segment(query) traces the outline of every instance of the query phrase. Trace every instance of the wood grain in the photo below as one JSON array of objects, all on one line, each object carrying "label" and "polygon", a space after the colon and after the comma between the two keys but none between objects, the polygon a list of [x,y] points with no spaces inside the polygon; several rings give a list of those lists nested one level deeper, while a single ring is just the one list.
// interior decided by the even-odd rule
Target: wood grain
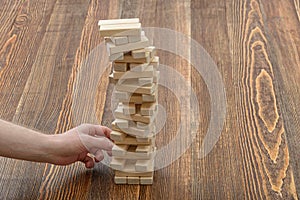
[{"label": "wood grain", "polygon": [[[169,166],[155,172],[153,186],[125,185],[114,185],[113,180],[113,173],[107,166],[99,164],[92,170],[86,170],[81,162],[65,167],[0,158],[0,199],[298,199],[300,187],[300,169],[297,161],[300,155],[299,136],[300,122],[300,67],[300,4],[299,0],[281,1],[239,0],[186,0],[152,1],[124,0],[102,1],[94,0],[88,1],[78,0],[70,2],[65,0],[49,1],[12,1],[2,0],[0,11],[0,114],[1,118],[38,130],[47,134],[60,134],[75,126],[80,122],[95,122],[88,109],[80,113],[74,113],[76,98],[80,98],[88,93],[76,93],[76,84],[82,72],[83,63],[103,40],[100,36],[97,25],[98,19],[107,19],[139,17],[143,26],[168,28],[190,36],[205,48],[215,62],[221,74],[225,86],[227,115],[222,133],[215,147],[205,158],[199,159],[200,149],[209,125],[212,100],[203,77],[183,58],[159,49],[160,63],[171,67],[182,75],[197,96],[200,110],[199,117],[200,122],[197,136],[185,154]],[[179,101],[173,92],[164,87],[159,86],[159,104],[164,106],[168,120],[156,139],[159,148],[169,143],[175,136],[181,122],[181,114]],[[95,102],[97,122],[109,127],[113,119],[111,108],[111,96],[113,87],[108,78],[111,68],[107,68],[97,82],[96,99],[87,99],[81,102],[90,104]],[[174,84],[175,93],[189,100],[191,94],[182,87]],[[91,65],[100,65],[99,60],[105,59],[103,54],[91,59]],[[175,74],[175,70],[162,77],[162,81],[172,80]],[[184,119],[186,123],[191,123],[191,117],[188,113]],[[178,148],[182,147],[191,137],[182,140]],[[195,53],[190,49],[186,49],[189,55]],[[191,107],[191,101],[184,106]],[[181,44],[175,44],[179,49]]]}]

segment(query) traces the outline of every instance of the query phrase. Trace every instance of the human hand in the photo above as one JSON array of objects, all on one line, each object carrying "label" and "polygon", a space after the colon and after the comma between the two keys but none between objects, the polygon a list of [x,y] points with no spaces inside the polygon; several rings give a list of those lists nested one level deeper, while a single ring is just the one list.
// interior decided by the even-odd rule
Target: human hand
[{"label": "human hand", "polygon": [[110,156],[113,145],[112,141],[110,139],[110,134],[111,130],[104,126],[88,124],[83,124],[70,130],[63,134],[53,135],[53,139],[55,140],[57,145],[56,150],[53,155],[50,155],[53,164],[64,165],[70,164],[79,161],[83,162],[87,168],[93,168],[95,163],[96,162],[100,162],[104,157],[102,150],[106,151]]}]

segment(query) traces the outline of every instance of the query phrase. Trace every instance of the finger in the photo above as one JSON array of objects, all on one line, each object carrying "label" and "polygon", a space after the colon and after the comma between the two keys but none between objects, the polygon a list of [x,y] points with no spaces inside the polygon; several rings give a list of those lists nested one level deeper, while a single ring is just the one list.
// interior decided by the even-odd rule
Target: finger
[{"label": "finger", "polygon": [[107,136],[106,137],[110,138],[110,134],[112,131],[112,130],[105,126],[102,126],[103,133]]},{"label": "finger", "polygon": [[90,125],[89,128],[89,135],[96,136],[94,135],[100,136],[104,136],[110,138],[110,134],[111,130],[107,127],[99,125]]},{"label": "finger", "polygon": [[87,155],[83,161],[85,163],[85,167],[88,168],[93,168],[94,166],[94,162],[93,158],[92,158],[88,156]]},{"label": "finger", "polygon": [[107,151],[111,151],[114,144],[107,138],[105,137],[89,137],[89,142],[91,145],[89,149],[94,149],[92,148],[107,150]]},{"label": "finger", "polygon": [[102,150],[99,149],[96,153],[95,156],[95,161],[98,162],[102,161],[104,158],[104,156]]},{"label": "finger", "polygon": [[106,151],[109,156],[112,156],[112,151]]}]

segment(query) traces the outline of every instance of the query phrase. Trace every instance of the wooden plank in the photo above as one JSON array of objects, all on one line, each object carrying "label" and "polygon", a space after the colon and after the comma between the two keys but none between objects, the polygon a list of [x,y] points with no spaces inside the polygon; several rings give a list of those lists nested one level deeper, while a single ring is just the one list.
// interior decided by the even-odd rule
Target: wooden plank
[{"label": "wooden plank", "polygon": [[110,62],[117,60],[122,59],[120,60],[124,59],[124,53],[122,52],[118,53],[109,55],[109,61],[112,61]]},{"label": "wooden plank", "polygon": [[154,71],[150,68],[145,71],[139,72],[126,71],[128,72],[119,72],[113,71],[112,75],[113,77],[113,79],[124,79],[137,78],[141,78],[154,77],[155,75],[155,71]]},{"label": "wooden plank", "polygon": [[105,25],[119,24],[123,24],[138,23],[140,22],[139,18],[129,18],[125,19],[115,19],[103,20],[99,20],[98,22],[98,26]]},{"label": "wooden plank", "polygon": [[126,54],[123,59],[118,59],[118,62],[122,62],[133,63],[147,63],[151,62],[152,58],[152,57],[149,56],[152,54],[147,53],[147,56],[145,58],[141,58],[137,59],[134,58],[130,55]]},{"label": "wooden plank", "polygon": [[128,43],[121,45],[116,46],[115,44],[111,42],[107,42],[106,44],[109,52],[109,55],[123,52],[124,53],[128,52],[132,50],[146,47],[150,45],[150,43],[147,37],[143,36],[145,37],[142,37],[141,41],[136,42],[132,43]]},{"label": "wooden plank", "polygon": [[137,113],[132,115],[127,115],[123,114],[123,112],[122,107],[118,106],[118,107],[114,112],[115,117],[118,118],[122,119],[129,120],[137,122],[141,122],[147,124],[149,124],[153,122],[155,118],[157,113],[156,113],[151,116],[143,116]]},{"label": "wooden plank", "polygon": [[113,70],[119,72],[126,72],[128,68],[127,63],[125,63],[113,62]]},{"label": "wooden plank", "polygon": [[100,33],[102,37],[120,36],[136,35],[140,35],[141,33],[141,23],[130,23],[128,24],[120,24],[102,25],[100,27]]},{"label": "wooden plank", "polygon": [[157,89],[157,85],[155,84],[154,83],[149,86],[144,86],[132,85],[126,84],[128,85],[122,84],[117,83],[115,87],[117,91],[126,92],[141,94],[145,94],[149,95],[153,94],[156,89]]}]

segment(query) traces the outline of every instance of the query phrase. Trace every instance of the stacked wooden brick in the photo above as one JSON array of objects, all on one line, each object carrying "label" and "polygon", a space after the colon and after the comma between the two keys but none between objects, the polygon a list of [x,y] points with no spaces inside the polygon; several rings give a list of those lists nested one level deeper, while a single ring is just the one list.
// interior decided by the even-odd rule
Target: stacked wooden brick
[{"label": "stacked wooden brick", "polygon": [[114,181],[118,184],[152,184],[153,180],[154,158],[156,149],[155,144],[155,120],[157,113],[157,84],[159,77],[159,72],[157,68],[159,64],[159,59],[155,54],[155,47],[151,46],[149,40],[145,35],[141,28],[141,24],[137,17],[132,19],[100,20],[99,23],[101,36],[105,37],[106,46],[109,54],[109,58],[112,62],[113,70],[111,77],[115,84],[115,97],[118,102],[118,106],[114,112],[115,119],[112,124],[112,129],[111,138],[115,143],[112,153],[111,167],[115,170],[115,176]]}]

